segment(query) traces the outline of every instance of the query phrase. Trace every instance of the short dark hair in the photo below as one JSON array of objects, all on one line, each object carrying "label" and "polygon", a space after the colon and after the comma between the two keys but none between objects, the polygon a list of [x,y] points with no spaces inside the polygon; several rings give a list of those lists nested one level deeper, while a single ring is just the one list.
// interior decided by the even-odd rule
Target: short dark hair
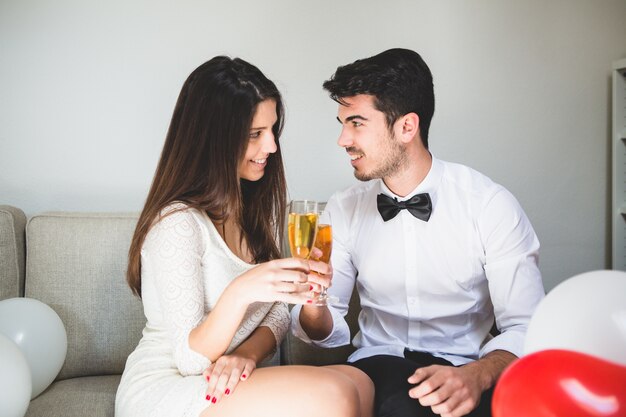
[{"label": "short dark hair", "polygon": [[397,48],[387,50],[374,56],[356,61],[338,68],[331,78],[323,83],[323,88],[329,92],[331,98],[341,104],[345,104],[344,98],[362,94],[375,96],[374,104],[377,109],[385,114],[387,124],[390,129],[397,120],[404,115],[413,112],[419,116],[420,134],[424,146],[428,149],[428,133],[431,120],[434,113],[434,92],[432,75],[430,69],[419,54],[411,50]]}]

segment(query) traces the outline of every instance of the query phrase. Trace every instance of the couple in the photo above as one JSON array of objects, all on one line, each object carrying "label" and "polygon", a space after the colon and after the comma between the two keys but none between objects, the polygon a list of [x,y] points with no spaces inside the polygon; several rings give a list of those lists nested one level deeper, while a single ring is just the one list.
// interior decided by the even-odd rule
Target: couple
[{"label": "couple", "polygon": [[[178,98],[158,167],[129,250],[128,282],[135,294],[142,297],[147,323],[140,343],[129,357],[116,398],[117,417],[164,416],[431,416],[490,416],[490,396],[498,376],[521,352],[528,320],[544,293],[537,262],[539,243],[524,212],[510,193],[472,169],[436,159],[428,150],[428,130],[434,110],[432,75],[420,55],[410,50],[393,49],[339,68],[323,86],[339,104],[337,117],[342,129],[337,143],[347,151],[356,177],[364,182],[336,194],[328,202],[334,229],[332,266],[320,262],[281,258],[276,236],[281,236],[287,196],[279,139],[283,125],[284,108],[278,88],[255,67],[243,60],[217,56],[199,67],[187,79]],[[361,298],[360,330],[353,342],[357,349],[346,364],[322,367],[282,366],[256,369],[258,363],[273,353],[289,329],[306,342],[325,347],[348,345],[350,333],[344,318],[354,284]],[[330,291],[340,302],[328,308],[310,304],[322,285],[332,285]],[[500,333],[493,338],[489,333],[494,320]],[[296,304],[290,318],[287,304]]]}]

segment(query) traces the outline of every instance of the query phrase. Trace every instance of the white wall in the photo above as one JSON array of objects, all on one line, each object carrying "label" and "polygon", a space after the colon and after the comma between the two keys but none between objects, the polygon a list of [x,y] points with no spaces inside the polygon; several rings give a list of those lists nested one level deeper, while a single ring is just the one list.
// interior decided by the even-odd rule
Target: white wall
[{"label": "white wall", "polygon": [[133,211],[141,209],[155,167],[178,92],[186,76],[201,63],[218,53],[243,57],[260,67],[282,90],[289,110],[283,142],[290,195],[323,200],[354,181],[346,155],[334,144],[340,128],[335,120],[336,107],[320,87],[339,65],[397,46],[415,49],[422,54],[434,73],[437,107],[431,131],[431,149],[439,158],[471,165],[509,188],[523,204],[542,242],[541,267],[548,290],[570,275],[607,266],[609,253],[610,119],[610,70],[612,61],[626,57],[626,0],[595,0],[457,1],[453,0],[361,1],[164,1],[0,0],[0,204],[16,205],[30,215],[46,210]]}]

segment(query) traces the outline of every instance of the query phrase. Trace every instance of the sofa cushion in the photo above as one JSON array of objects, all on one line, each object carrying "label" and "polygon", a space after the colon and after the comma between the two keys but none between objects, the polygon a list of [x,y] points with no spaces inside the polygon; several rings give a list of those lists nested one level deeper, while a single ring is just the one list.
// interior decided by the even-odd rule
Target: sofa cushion
[{"label": "sofa cushion", "polygon": [[32,400],[26,413],[25,417],[38,417],[42,416],[51,417],[113,417],[116,391],[120,381],[121,375],[73,378],[53,383],[43,394]]},{"label": "sofa cushion", "polygon": [[26,223],[26,217],[21,210],[11,206],[4,205],[0,205],[0,300],[10,298],[17,297],[23,295],[24,289],[25,265],[25,236],[24,232]]},{"label": "sofa cushion", "polygon": [[68,338],[68,347],[66,360],[58,376],[58,380],[83,376],[121,374],[128,356],[139,341],[145,320],[140,299],[133,296],[125,280],[128,250],[137,219],[136,214],[104,214],[48,213],[32,217],[26,226],[27,250],[25,296],[37,299],[47,304],[57,312],[65,326]]}]

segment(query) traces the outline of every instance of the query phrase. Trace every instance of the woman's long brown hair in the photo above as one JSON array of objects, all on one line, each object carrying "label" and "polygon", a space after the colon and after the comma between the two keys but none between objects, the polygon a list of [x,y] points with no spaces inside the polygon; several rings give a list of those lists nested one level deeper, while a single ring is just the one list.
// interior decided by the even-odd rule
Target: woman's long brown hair
[{"label": "woman's long brown hair", "polygon": [[[256,263],[280,257],[280,242],[276,241],[282,236],[286,199],[286,184],[279,140],[284,121],[284,110],[281,96],[274,83],[265,77],[259,69],[243,60],[219,56],[208,61],[193,71],[183,85],[175,107],[163,149],[147,199],[138,221],[130,247],[127,280],[134,294],[141,297],[141,249],[151,226],[158,220],[162,210],[169,204],[179,201],[190,207],[206,212],[213,221],[222,222],[234,215]],[[278,151],[269,156],[264,176],[256,182],[239,179],[238,165],[244,157],[248,142],[252,120],[259,103],[268,99],[275,100],[278,122],[272,127]]]}]

